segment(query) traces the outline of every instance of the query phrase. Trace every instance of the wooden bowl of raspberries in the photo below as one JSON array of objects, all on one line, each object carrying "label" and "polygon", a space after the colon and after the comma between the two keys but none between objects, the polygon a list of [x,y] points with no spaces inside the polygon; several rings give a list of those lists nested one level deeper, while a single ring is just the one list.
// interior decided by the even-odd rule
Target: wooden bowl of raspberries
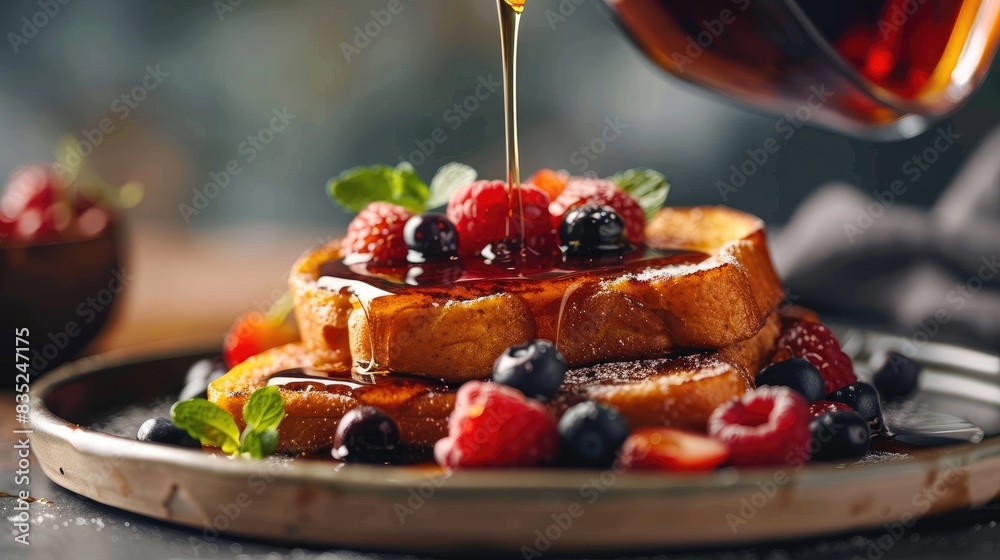
[{"label": "wooden bowl of raspberries", "polygon": [[123,267],[120,230],[115,211],[120,191],[95,181],[82,187],[83,180],[60,173],[56,164],[27,164],[12,172],[0,195],[0,310],[0,324],[8,344],[16,344],[20,355],[29,357],[29,371],[41,374],[73,358],[102,331],[128,281]]}]

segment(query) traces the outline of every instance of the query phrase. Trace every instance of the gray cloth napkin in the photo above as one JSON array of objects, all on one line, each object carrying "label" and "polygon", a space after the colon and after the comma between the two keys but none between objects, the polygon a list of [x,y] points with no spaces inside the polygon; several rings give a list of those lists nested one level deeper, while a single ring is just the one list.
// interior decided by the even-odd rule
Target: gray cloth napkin
[{"label": "gray cloth napkin", "polygon": [[906,179],[884,186],[866,193],[851,185],[831,184],[823,187],[806,200],[771,243],[777,269],[787,283],[793,302],[836,315],[885,327],[921,342],[928,340],[956,342],[1000,352],[1000,131],[993,133],[973,155],[929,212],[906,204]]}]

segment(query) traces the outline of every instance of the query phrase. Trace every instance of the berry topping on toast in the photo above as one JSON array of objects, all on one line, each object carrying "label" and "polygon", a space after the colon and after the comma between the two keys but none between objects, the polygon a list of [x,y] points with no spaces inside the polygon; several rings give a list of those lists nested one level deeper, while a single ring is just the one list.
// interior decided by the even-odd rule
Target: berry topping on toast
[{"label": "berry topping on toast", "polygon": [[550,199],[555,200],[565,188],[570,179],[570,175],[564,171],[556,171],[549,169],[541,169],[529,178],[527,182],[543,190],[549,195]]},{"label": "berry topping on toast", "polygon": [[388,265],[406,262],[408,249],[404,236],[404,229],[408,221],[414,214],[401,206],[383,202],[374,202],[365,207],[351,222],[342,243],[345,252],[351,254],[371,254],[371,263]]},{"label": "berry topping on toast", "polygon": [[606,206],[585,205],[572,209],[566,213],[559,230],[560,241],[566,256],[580,256],[589,257],[624,253],[629,246],[625,238],[625,223],[613,208]]},{"label": "berry topping on toast", "polygon": [[447,216],[456,225],[461,241],[461,251],[463,255],[478,255],[486,248],[501,242],[521,238],[523,225],[523,239],[527,249],[539,255],[551,254],[556,248],[555,232],[549,212],[549,196],[543,191],[529,184],[522,184],[520,188],[520,201],[515,198],[512,209],[511,194],[506,183],[501,181],[478,181],[460,188],[452,197],[447,208]]},{"label": "berry topping on toast", "polygon": [[404,228],[404,237],[407,247],[422,260],[446,259],[458,256],[459,242],[456,226],[442,214],[432,213],[425,213],[411,217]]},{"label": "berry topping on toast", "polygon": [[560,227],[567,214],[575,208],[588,205],[605,206],[611,207],[625,224],[626,238],[629,243],[638,246],[643,245],[645,241],[646,214],[638,202],[611,180],[573,178],[567,184],[565,188],[549,207],[554,227]]},{"label": "berry topping on toast", "polygon": [[[566,255],[622,254],[644,246],[646,224],[662,207],[670,187],[663,175],[646,169],[629,170],[609,179],[573,178],[565,172],[541,169],[528,182],[513,186],[503,181],[476,181],[478,175],[473,168],[455,162],[442,167],[429,185],[423,183],[411,164],[403,163],[394,168],[382,165],[351,169],[330,180],[327,187],[330,197],[349,211],[358,213],[342,243],[345,254],[372,255],[368,263],[383,269],[376,274],[388,273],[405,280],[407,267],[417,267],[427,260],[454,256],[456,251],[463,257],[480,258],[509,268],[512,264],[523,269],[541,270],[559,266]],[[445,206],[447,221],[420,213]],[[585,205],[601,208],[600,216],[596,212],[570,214]],[[415,221],[408,236],[405,223],[417,213],[421,219]],[[562,253],[558,229],[563,228]],[[619,230],[623,231],[624,240],[619,239]]]}]

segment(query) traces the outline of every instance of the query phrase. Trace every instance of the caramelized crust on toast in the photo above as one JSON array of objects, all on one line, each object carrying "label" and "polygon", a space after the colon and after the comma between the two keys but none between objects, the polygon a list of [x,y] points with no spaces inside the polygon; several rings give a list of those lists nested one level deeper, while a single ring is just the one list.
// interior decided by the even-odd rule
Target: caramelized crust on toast
[{"label": "caramelized crust on toast", "polygon": [[[754,337],[717,351],[689,354],[661,359],[605,364],[571,370],[561,391],[548,406],[557,416],[577,402],[589,399],[617,406],[632,426],[666,426],[703,431],[709,416],[719,405],[753,388],[752,376],[769,360],[780,331],[780,319],[774,312]],[[304,391],[280,389],[285,400],[286,416],[280,427],[279,452],[309,452],[330,447],[340,418],[349,410],[360,405],[376,406],[388,412],[399,424],[402,442],[428,446],[447,435],[447,420],[454,406],[454,391],[442,383],[389,376],[372,385]],[[294,368],[323,368],[322,359],[311,353],[302,342],[267,351],[246,361],[209,386],[209,399],[231,413],[243,429],[242,408],[252,391],[264,385],[277,373]]]},{"label": "caramelized crust on toast", "polygon": [[568,407],[586,399],[616,406],[628,420],[632,428],[639,426],[667,426],[695,431],[705,431],[708,418],[718,406],[754,387],[753,380],[757,373],[770,359],[781,330],[781,321],[776,313],[770,316],[764,327],[755,337],[713,352],[698,353],[653,360],[601,364],[569,370],[561,392],[551,404],[554,412],[560,414]]},{"label": "caramelized crust on toast", "polygon": [[653,248],[696,253],[644,262],[613,271],[600,271],[540,278],[463,282],[441,286],[407,288],[403,293],[361,301],[345,290],[337,292],[317,286],[322,264],[341,257],[337,244],[315,250],[299,260],[290,279],[304,345],[323,364],[339,365],[373,361],[383,370],[432,375],[452,382],[489,377],[494,359],[508,346],[538,338],[555,341],[571,366],[665,357],[683,348],[714,349],[727,347],[758,334],[783,297],[783,290],[770,261],[763,222],[750,215],[723,207],[665,208],[647,226],[648,245]]}]

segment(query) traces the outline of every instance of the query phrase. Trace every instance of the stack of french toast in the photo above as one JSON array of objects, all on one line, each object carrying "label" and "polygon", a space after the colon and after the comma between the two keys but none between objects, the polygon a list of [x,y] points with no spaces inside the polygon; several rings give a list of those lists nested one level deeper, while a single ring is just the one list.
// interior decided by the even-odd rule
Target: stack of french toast
[{"label": "stack of french toast", "polygon": [[361,405],[374,406],[390,415],[398,426],[401,442],[430,447],[449,434],[449,417],[456,404],[456,388],[465,382],[490,379],[496,358],[512,346],[539,339],[553,342],[569,366],[560,389],[543,404],[555,418],[577,403],[592,401],[616,408],[632,429],[649,426],[704,432],[713,410],[754,388],[754,375],[770,362],[781,332],[783,289],[771,263],[763,221],[753,216],[720,206],[686,208],[663,208],[645,222],[642,259],[618,258],[612,266],[574,267],[528,274],[470,275],[427,285],[405,281],[405,270],[395,282],[382,275],[355,274],[357,267],[344,265],[348,245],[339,241],[311,250],[295,263],[289,281],[301,340],[264,351],[240,363],[209,387],[209,399],[231,413],[242,427],[242,410],[251,392],[292,371],[344,382],[321,384],[292,380],[279,384],[287,413],[281,425],[278,451],[304,453],[330,448],[341,417]]}]

